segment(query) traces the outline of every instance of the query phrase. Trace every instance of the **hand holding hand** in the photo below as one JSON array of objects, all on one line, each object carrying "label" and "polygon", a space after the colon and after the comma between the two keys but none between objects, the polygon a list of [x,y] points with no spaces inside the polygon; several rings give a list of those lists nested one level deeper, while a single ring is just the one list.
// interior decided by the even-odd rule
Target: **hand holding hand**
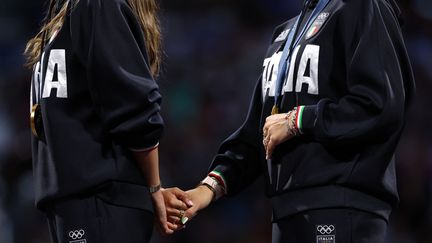
[{"label": "hand holding hand", "polygon": [[169,188],[167,189],[162,189],[163,196],[166,208],[167,222],[168,227],[170,231],[168,234],[170,234],[185,227],[181,222],[182,218],[184,218],[186,210],[195,205],[191,198],[187,193],[183,191],[178,188]]},{"label": "hand holding hand", "polygon": [[167,219],[166,207],[165,206],[164,197],[161,190],[158,191],[152,194],[152,199],[154,207],[155,215],[155,219],[157,227],[162,234],[171,234],[175,231],[169,227]]},{"label": "hand holding hand", "polygon": [[[196,216],[199,211],[209,206],[209,205],[212,201],[214,197],[214,192],[204,185],[201,185],[191,190],[187,191],[187,193],[191,199],[194,203],[194,205],[187,210],[184,216],[188,220],[189,220]],[[187,222],[183,222],[184,224]]]}]

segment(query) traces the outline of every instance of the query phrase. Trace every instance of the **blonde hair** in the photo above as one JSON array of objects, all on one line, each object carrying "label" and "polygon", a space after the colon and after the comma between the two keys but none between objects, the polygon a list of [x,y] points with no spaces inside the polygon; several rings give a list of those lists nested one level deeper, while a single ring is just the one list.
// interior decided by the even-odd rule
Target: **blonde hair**
[{"label": "blonde hair", "polygon": [[[150,71],[155,78],[159,73],[161,61],[161,33],[157,13],[159,9],[156,0],[127,0],[138,20],[145,38],[146,40],[146,49],[149,56],[150,64]],[[41,30],[31,39],[27,43],[24,53],[27,59],[26,66],[31,67],[39,61],[44,39],[48,39],[52,37],[56,31],[60,29],[63,23],[67,13],[68,5],[69,1],[65,1],[59,12],[54,17],[50,18],[53,14],[52,5],[47,15],[49,16],[41,28]],[[70,0],[74,6],[79,0]]]}]

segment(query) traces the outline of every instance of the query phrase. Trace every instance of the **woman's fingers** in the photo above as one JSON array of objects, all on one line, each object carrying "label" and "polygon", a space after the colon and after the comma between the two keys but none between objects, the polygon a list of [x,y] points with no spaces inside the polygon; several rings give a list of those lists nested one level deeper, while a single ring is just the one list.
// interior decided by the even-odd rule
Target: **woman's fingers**
[{"label": "woman's fingers", "polygon": [[275,114],[277,115],[272,115],[266,118],[266,120],[265,124],[263,128],[263,137],[265,138],[269,136],[269,129],[276,124],[277,124],[282,122],[283,124],[286,120],[286,115],[284,114]]},{"label": "woman's fingers", "polygon": [[177,216],[175,216],[169,215],[168,218],[168,222],[172,223],[173,224],[178,224],[180,222],[181,218]]},{"label": "woman's fingers", "polygon": [[266,150],[266,159],[269,160],[267,159],[271,158],[273,152],[275,147],[278,145],[276,141],[274,139],[270,138],[267,145]]},{"label": "woman's fingers", "polygon": [[168,188],[170,189],[165,189],[163,190],[164,200],[166,205],[167,211],[171,209],[183,210],[187,210],[190,206],[188,205],[192,204],[193,205],[192,201],[189,199],[187,194],[178,188]]},{"label": "woman's fingers", "polygon": [[155,208],[155,219],[157,223],[159,229],[162,234],[172,234],[173,232],[170,228],[169,230],[168,224],[167,215],[165,206],[163,196],[160,192],[155,192],[157,193],[152,194],[153,203]]},{"label": "woman's fingers", "polygon": [[167,206],[166,212],[167,210],[167,215],[170,216],[177,217],[181,217],[182,215],[183,213],[184,215],[185,210],[174,208],[168,208]]},{"label": "woman's fingers", "polygon": [[176,232],[177,231],[185,228],[185,225],[183,225],[179,222],[180,223],[174,223],[168,222],[168,224],[167,224],[169,229],[173,232]]},{"label": "woman's fingers", "polygon": [[[173,192],[177,199],[181,201],[184,206],[185,204],[187,208],[188,206],[188,208],[193,206],[194,205],[192,201],[187,193],[177,188]],[[184,210],[186,210],[185,208]]]},{"label": "woman's fingers", "polygon": [[267,135],[268,131],[272,125],[273,125],[279,121],[280,120],[273,119],[271,120],[267,120],[263,128],[263,131],[264,135]]},{"label": "woman's fingers", "polygon": [[166,222],[159,224],[163,224],[166,226],[162,230],[167,234],[171,234],[175,232],[184,228],[182,221],[185,222],[185,218],[186,210],[193,206],[194,204],[187,193],[183,191],[178,188],[170,188],[168,189],[163,189],[162,191],[165,203],[166,218]]}]

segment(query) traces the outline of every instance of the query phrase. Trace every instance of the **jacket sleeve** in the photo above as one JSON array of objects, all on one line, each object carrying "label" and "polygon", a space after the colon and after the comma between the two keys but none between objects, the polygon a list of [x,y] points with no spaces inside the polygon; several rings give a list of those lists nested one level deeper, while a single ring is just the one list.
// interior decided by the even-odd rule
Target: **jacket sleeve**
[{"label": "jacket sleeve", "polygon": [[217,173],[222,175],[226,185],[226,191],[228,196],[236,194],[244,188],[251,184],[262,172],[260,161],[264,159],[260,146],[262,146],[262,139],[260,129],[260,122],[262,106],[261,81],[259,81],[256,86],[246,119],[240,128],[227,139],[221,145],[217,155],[216,155],[210,168],[210,171],[216,171]]},{"label": "jacket sleeve", "polygon": [[87,69],[88,84],[94,104],[101,118],[103,127],[115,142],[133,150],[139,150],[149,148],[157,145],[162,133],[164,125],[160,113],[161,96],[157,86],[150,72],[148,57],[146,52],[144,36],[141,30],[139,23],[128,4],[122,0],[81,0],[71,12],[71,33],[74,51]]},{"label": "jacket sleeve", "polygon": [[378,6],[378,1],[368,1],[370,5],[361,11],[355,26],[345,27],[354,29],[352,38],[345,36],[346,70],[347,76],[346,85],[348,92],[338,100],[334,100],[326,98],[322,99],[315,105],[299,106],[298,126],[303,133],[312,137],[315,141],[336,145],[343,145],[367,142],[382,141],[403,127],[406,105],[410,98],[414,88],[411,68],[397,21],[387,7]]}]

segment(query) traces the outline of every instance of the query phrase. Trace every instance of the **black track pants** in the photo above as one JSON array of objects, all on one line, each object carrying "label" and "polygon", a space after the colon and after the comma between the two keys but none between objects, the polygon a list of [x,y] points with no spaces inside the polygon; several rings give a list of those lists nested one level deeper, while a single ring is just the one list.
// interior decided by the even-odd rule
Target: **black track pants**
[{"label": "black track pants", "polygon": [[272,243],[382,243],[385,239],[387,227],[387,222],[382,218],[376,215],[369,213],[352,209],[322,209],[318,210],[311,210],[285,218],[277,222],[273,223]]},{"label": "black track pants", "polygon": [[153,228],[153,214],[146,210],[137,209],[112,205],[102,200],[96,196],[92,196],[82,199],[72,199],[52,205],[47,212],[50,232],[54,243],[117,243],[121,242],[134,243],[144,243],[150,241]]}]

